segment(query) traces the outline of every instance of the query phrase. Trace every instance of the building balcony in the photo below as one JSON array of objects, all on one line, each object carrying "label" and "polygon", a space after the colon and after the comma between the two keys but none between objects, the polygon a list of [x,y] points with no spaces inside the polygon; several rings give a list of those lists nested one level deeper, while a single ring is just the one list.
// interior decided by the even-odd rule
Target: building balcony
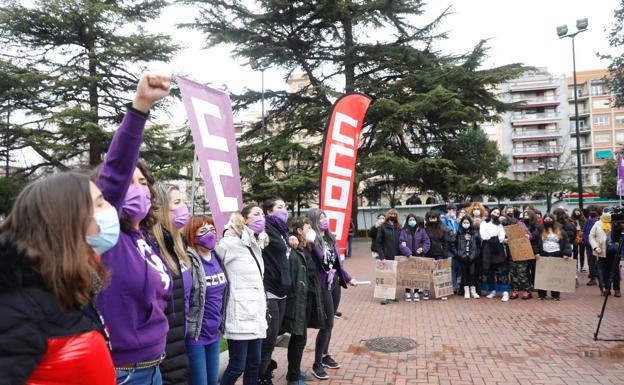
[{"label": "building balcony", "polygon": [[512,166],[512,172],[516,173],[531,172],[536,172],[540,171],[539,165],[535,164],[518,164]]},{"label": "building balcony", "polygon": [[563,152],[563,146],[546,146],[544,147],[527,147],[513,148],[512,152],[513,158],[530,158],[560,156]]},{"label": "building balcony", "polygon": [[[585,93],[580,93],[577,97],[577,101],[584,101],[588,99],[589,98],[589,94]],[[573,91],[569,93],[572,95],[568,97],[568,102],[573,103],[574,103],[574,96]]]},{"label": "building balcony", "polygon": [[557,138],[562,136],[561,131],[559,130],[529,130],[531,131],[513,132],[512,135],[512,140],[533,140],[540,139]]},{"label": "building balcony", "polygon": [[[582,142],[581,141],[580,146],[581,151],[591,150],[592,149],[592,145],[591,142],[584,143]],[[576,143],[575,141],[571,141],[570,143],[570,147],[571,151],[576,152]]]},{"label": "building balcony", "polygon": [[519,115],[512,115],[511,119],[511,123],[516,126],[523,125],[534,125],[541,124],[556,123],[560,121],[561,119],[560,115],[558,114],[536,113],[538,114],[526,114],[518,116]]},{"label": "building balcony", "polygon": [[530,107],[532,108],[537,107],[555,106],[560,105],[559,96],[555,96],[541,97],[513,97],[512,102],[521,104],[514,108],[519,109]]},{"label": "building balcony", "polygon": [[[591,127],[584,126],[586,127],[579,127],[579,134],[581,135],[585,135],[590,133],[591,131]],[[577,135],[576,134],[576,128],[574,124],[571,124],[570,127],[570,134],[573,136]]]},{"label": "building balcony", "polygon": [[[578,113],[578,117],[580,118],[584,118],[589,116],[590,114],[590,110],[588,109],[579,109]],[[575,119],[576,114],[575,116],[574,106],[572,105],[570,109],[569,116],[570,119]]]},{"label": "building balcony", "polygon": [[537,82],[531,83],[520,82],[516,83],[510,83],[510,91],[513,92],[530,91],[547,90],[560,88],[559,87],[558,83],[544,82]]}]

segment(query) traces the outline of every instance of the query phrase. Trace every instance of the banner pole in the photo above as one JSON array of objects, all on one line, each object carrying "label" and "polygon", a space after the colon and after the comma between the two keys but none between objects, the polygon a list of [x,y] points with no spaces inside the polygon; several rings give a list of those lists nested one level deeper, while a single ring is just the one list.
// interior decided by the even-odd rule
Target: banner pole
[{"label": "banner pole", "polygon": [[191,205],[191,211],[192,215],[195,215],[195,207],[196,187],[195,182],[197,171],[197,153],[195,149],[194,152],[192,166],[192,171],[191,192],[192,196]]}]

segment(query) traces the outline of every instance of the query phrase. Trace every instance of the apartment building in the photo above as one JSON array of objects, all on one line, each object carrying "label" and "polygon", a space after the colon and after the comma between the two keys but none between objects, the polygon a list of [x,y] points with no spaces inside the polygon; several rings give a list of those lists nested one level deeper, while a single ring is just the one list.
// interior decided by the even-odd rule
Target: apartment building
[{"label": "apartment building", "polygon": [[503,114],[502,127],[495,136],[498,140],[503,154],[508,155],[511,165],[507,175],[511,179],[524,180],[548,169],[560,169],[570,166],[569,129],[566,78],[552,75],[544,68],[525,72],[522,76],[501,85],[501,97],[505,102],[514,103],[513,111]]},{"label": "apartment building", "polygon": [[[624,108],[613,108],[610,101],[611,97],[606,80],[608,70],[602,70],[577,71],[577,85],[578,117],[580,144],[582,172],[584,184],[590,187],[599,187],[601,177],[600,168],[606,160],[614,158],[616,152],[622,149],[624,142]],[[576,168],[576,135],[574,103],[574,84],[573,77],[569,76],[566,80],[568,91],[568,101],[570,121],[570,133],[572,141],[570,145],[573,156],[572,165]]]}]

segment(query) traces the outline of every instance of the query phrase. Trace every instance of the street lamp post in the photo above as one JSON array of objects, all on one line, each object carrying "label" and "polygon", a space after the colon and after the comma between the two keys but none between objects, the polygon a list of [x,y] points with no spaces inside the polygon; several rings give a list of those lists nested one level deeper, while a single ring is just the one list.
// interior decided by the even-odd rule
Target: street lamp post
[{"label": "street lamp post", "polygon": [[577,31],[573,33],[568,34],[568,30],[567,25],[560,26],[556,28],[559,38],[571,38],[572,42],[573,68],[573,81],[574,95],[575,117],[576,144],[577,154],[577,175],[579,203],[579,209],[583,212],[583,192],[582,169],[581,161],[580,142],[579,124],[578,103],[575,56],[575,46],[574,39],[578,34],[587,30],[588,24],[588,19],[586,18],[576,20]]}]

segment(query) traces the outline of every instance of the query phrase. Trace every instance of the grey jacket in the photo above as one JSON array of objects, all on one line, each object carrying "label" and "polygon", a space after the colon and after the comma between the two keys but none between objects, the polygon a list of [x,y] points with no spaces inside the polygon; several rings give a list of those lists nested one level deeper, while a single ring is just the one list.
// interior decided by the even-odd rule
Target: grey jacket
[{"label": "grey jacket", "polygon": [[190,258],[191,264],[192,283],[189,304],[189,312],[187,316],[187,339],[197,340],[199,338],[201,331],[205,305],[206,285],[205,274],[201,258],[197,252],[190,247],[187,247],[187,254]]}]

